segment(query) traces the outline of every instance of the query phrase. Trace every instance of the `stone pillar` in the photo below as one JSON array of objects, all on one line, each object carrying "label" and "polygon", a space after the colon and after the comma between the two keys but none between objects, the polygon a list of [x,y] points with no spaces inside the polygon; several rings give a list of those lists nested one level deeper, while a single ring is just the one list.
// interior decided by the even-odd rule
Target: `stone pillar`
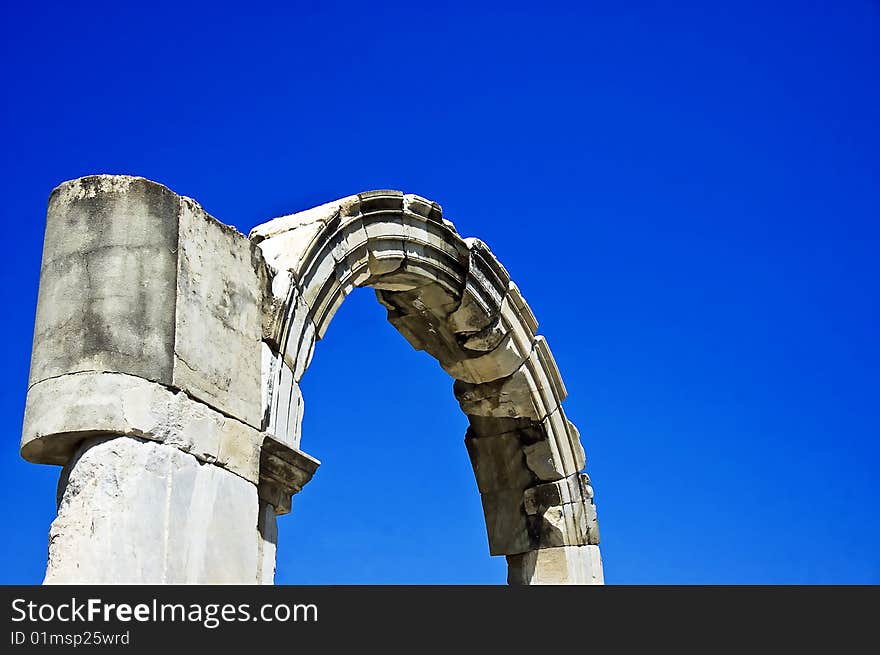
[{"label": "stone pillar", "polygon": [[21,452],[25,460],[64,466],[59,487],[59,513],[52,526],[46,583],[271,583],[274,575],[275,514],[289,511],[290,499],[313,474],[319,462],[266,432],[261,373],[263,287],[267,283],[260,253],[244,235],[212,218],[195,202],[146,179],[123,176],[92,176],[62,184],[50,196]]},{"label": "stone pillar", "polygon": [[264,581],[256,486],[218,466],[201,463],[195,457],[169,445],[124,436],[94,438],[83,443],[71,461],[64,467],[59,485],[60,505],[50,531],[49,557],[45,583],[75,584],[202,583],[253,584]]}]

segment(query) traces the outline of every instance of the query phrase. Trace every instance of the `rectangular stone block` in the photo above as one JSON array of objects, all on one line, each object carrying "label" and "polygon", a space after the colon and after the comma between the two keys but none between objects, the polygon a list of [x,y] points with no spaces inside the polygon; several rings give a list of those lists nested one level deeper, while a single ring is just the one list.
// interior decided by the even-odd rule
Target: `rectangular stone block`
[{"label": "rectangular stone block", "polygon": [[538,547],[544,548],[564,546],[599,545],[599,534],[595,504],[582,501],[548,508],[534,515],[528,516],[529,530]]},{"label": "rectangular stone block", "polygon": [[22,457],[33,462],[64,465],[81,441],[97,434],[128,435],[166,443],[194,456],[204,462],[215,463],[256,484],[259,477],[259,453],[263,435],[248,424],[229,417],[181,392],[136,376],[114,373],[83,372],[51,378],[36,384],[28,392],[23,424]]},{"label": "rectangular stone block", "polygon": [[[262,429],[261,370],[262,302],[268,287],[261,253],[244,235],[210,217],[195,201],[179,196],[160,184],[136,177],[99,175],[66,182],[51,193],[48,210],[29,385],[65,375],[89,372],[122,373],[185,391],[188,395],[258,430]],[[68,434],[52,446],[42,442],[29,450],[28,458],[46,455],[45,463],[65,462],[76,442]],[[27,413],[33,417],[51,408],[33,405],[29,394]],[[22,435],[29,442],[34,435]]]},{"label": "rectangular stone block", "polygon": [[599,545],[599,531],[595,506],[592,499],[592,488],[589,483],[589,477],[584,474],[575,474],[558,481],[533,487],[524,491],[524,509],[527,515],[531,534],[541,548],[561,546]]},{"label": "rectangular stone block", "polygon": [[516,585],[604,584],[603,566],[598,546],[590,545],[586,546],[571,546],[541,549],[507,557],[508,565],[508,584]]},{"label": "rectangular stone block", "polygon": [[59,375],[89,370],[123,372],[170,385],[173,373],[179,197],[165,187],[140,178],[113,176],[91,176],[62,184],[51,193],[48,206],[30,373],[29,385]]},{"label": "rectangular stone block", "polygon": [[483,509],[491,555],[499,555],[520,553],[529,550],[532,545],[525,513],[523,509],[522,491],[514,489],[490,492],[481,494]]},{"label": "rectangular stone block", "polygon": [[180,209],[173,385],[259,429],[261,424],[260,372],[262,327],[260,290],[262,286],[257,265],[260,261],[256,249],[244,235],[212,218],[191,199],[181,198]]},{"label": "rectangular stone block", "polygon": [[524,448],[528,466],[541,480],[550,481],[558,480],[578,472],[583,468],[586,462],[584,452],[577,429],[566,417],[563,408],[559,407],[541,422],[541,430],[546,437]]},{"label": "rectangular stone block", "polygon": [[480,493],[511,489],[524,490],[535,479],[526,465],[520,441],[515,434],[511,434],[475,439],[470,431],[465,441],[474,471]]},{"label": "rectangular stone block", "polygon": [[527,490],[524,495],[524,506],[527,514],[536,514],[550,507],[592,499],[592,489],[589,476],[583,473],[579,473],[554,482],[538,485]]}]

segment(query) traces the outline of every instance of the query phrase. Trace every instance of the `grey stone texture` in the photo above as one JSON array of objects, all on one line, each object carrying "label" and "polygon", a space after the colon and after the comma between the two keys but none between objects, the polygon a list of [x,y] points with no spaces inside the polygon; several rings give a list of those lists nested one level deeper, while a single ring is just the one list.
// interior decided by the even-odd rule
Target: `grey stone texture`
[{"label": "grey stone texture", "polygon": [[261,446],[265,435],[245,423],[223,415],[209,406],[194,400],[183,392],[129,374],[113,373],[82,372],[48,379],[36,384],[30,390],[24,418],[24,432],[35,437],[23,444],[23,451],[29,459],[42,460],[45,456],[39,449],[63,442],[65,447],[52,452],[66,451],[77,446],[80,441],[96,435],[126,435],[166,443],[194,456],[200,461],[215,464],[236,474],[253,484],[259,483]]},{"label": "grey stone texture", "polygon": [[508,566],[508,583],[512,585],[559,585],[564,584],[587,585],[604,584],[604,573],[599,547],[594,545],[586,546],[565,546],[532,550],[519,555],[507,556]]},{"label": "grey stone texture", "polygon": [[[29,387],[58,376],[89,371],[124,373],[186,391],[192,397],[259,430],[262,426],[260,391],[261,306],[265,280],[259,252],[241,233],[209,216],[195,201],[178,196],[162,185],[136,177],[99,175],[79,179],[60,185],[51,194],[47,215]],[[63,464],[71,455],[68,442],[23,451],[24,456],[40,456],[39,463]]]},{"label": "grey stone texture", "polygon": [[57,517],[50,528],[49,555],[45,583],[50,584],[259,584],[272,576],[258,525],[259,504],[255,485],[218,467],[205,464],[172,446],[126,437],[100,437],[84,443],[63,470],[59,487],[60,502]]},{"label": "grey stone texture", "polygon": [[260,386],[261,381],[260,360],[262,328],[261,302],[266,281],[259,251],[242,234],[207,215],[196,202],[188,198],[181,198],[179,210],[179,230],[173,386],[185,390],[196,398],[259,429],[262,425]]},{"label": "grey stone texture", "polygon": [[97,176],[66,182],[52,192],[47,213],[29,385],[68,373],[87,371],[123,372],[170,385],[173,377],[179,197],[163,186],[140,178]]},{"label": "grey stone texture", "polygon": [[[153,462],[150,453],[174,451],[167,462],[168,480],[191,475],[170,460],[179,455],[211,472],[207,487],[222,485],[233,507],[248,505],[249,530],[263,535],[253,553],[230,543],[238,567],[263,583],[271,579],[276,544],[275,515],[290,511],[290,500],[314,474],[319,462],[300,450],[304,401],[299,385],[336,310],[353,288],[371,286],[394,326],[413,347],[430,353],[454,380],[454,392],[470,424],[465,440],[483,505],[490,554],[508,556],[511,584],[602,582],[596,513],[579,433],[562,408],[567,393],[553,355],[518,287],[482,240],[460,237],[437,203],[392,189],[362,193],[260,224],[247,237],[211,218],[197,203],[146,179],[121,176],[94,176],[66,183],[53,192],[49,205],[31,371],[21,450],[29,461],[67,465],[72,480],[116,469],[105,444],[136,443],[131,469]],[[50,569],[67,572],[81,556],[71,546],[87,548],[89,539],[77,534],[76,514],[89,515],[77,486],[68,484],[57,524],[70,526],[54,550]],[[125,472],[152,502],[159,502],[162,485],[127,468]],[[129,548],[148,549],[156,533],[132,527]],[[123,506],[103,501],[112,520],[126,527],[132,519]],[[167,520],[187,521],[198,530],[212,529],[210,519],[187,518],[180,511]],[[142,577],[154,579],[171,566],[150,561]],[[179,566],[171,578],[210,578]],[[124,435],[77,452],[81,443]]]}]

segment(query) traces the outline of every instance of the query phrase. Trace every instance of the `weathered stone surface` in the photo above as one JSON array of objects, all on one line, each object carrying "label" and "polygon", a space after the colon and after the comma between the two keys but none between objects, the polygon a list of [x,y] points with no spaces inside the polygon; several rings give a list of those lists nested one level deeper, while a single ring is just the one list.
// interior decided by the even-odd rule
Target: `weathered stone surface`
[{"label": "weathered stone surface", "polygon": [[526,465],[539,481],[553,481],[558,480],[582,470],[585,464],[585,457],[577,429],[568,421],[561,407],[539,423],[531,419],[490,416],[468,415],[471,431],[474,437],[484,438],[506,435],[515,436],[521,443]]},{"label": "weathered stone surface", "polygon": [[[461,238],[435,202],[393,190],[368,191],[255,227],[248,238],[214,220],[194,201],[140,178],[97,176],[61,185],[50,201],[31,378],[21,453],[32,461],[65,464],[81,442],[97,435],[126,435],[152,440],[206,462],[205,470],[230,471],[251,487],[257,539],[252,578],[266,583],[274,576],[275,514],[290,511],[290,499],[312,476],[319,463],[298,449],[304,404],[299,383],[337,308],[355,287],[373,286],[392,323],[412,346],[430,353],[456,381],[454,391],[471,425],[465,440],[481,494],[491,554],[508,554],[514,583],[601,581],[596,515],[587,478],[578,475],[586,461],[578,432],[561,407],[567,391],[533,314],[509,275],[482,240]],[[158,507],[166,487],[147,477],[135,481]],[[127,554],[137,567],[144,560],[144,577],[157,576],[156,562]],[[121,505],[108,505],[107,522],[128,511]],[[210,529],[208,518],[188,518],[198,530]],[[60,572],[69,566],[56,558],[54,568]]]},{"label": "weathered stone surface", "polygon": [[508,565],[508,583],[512,585],[549,585],[576,584],[583,585],[604,583],[603,567],[598,546],[589,545],[587,546],[569,546],[541,549],[507,557]]},{"label": "weathered stone surface", "polygon": [[493,437],[475,438],[469,432],[465,442],[472,464],[480,493],[504,490],[523,490],[533,483],[535,477],[526,465],[521,443],[515,434],[509,433]]},{"label": "weathered stone surface", "polygon": [[[243,235],[211,218],[194,200],[180,197],[163,186],[140,178],[102,175],[79,179],[60,185],[50,197],[29,386],[66,374],[93,371],[129,374],[182,390],[203,402],[260,430],[261,426],[260,373],[261,302],[268,281],[259,251]],[[65,462],[72,452],[64,452],[66,440],[43,450]],[[42,411],[36,406],[29,413]]]},{"label": "weathered stone surface", "polygon": [[490,325],[499,312],[510,281],[510,276],[485,243],[477,239],[466,239],[470,254],[467,277],[461,306],[447,318],[450,326],[456,333],[471,333],[480,331]]},{"label": "weathered stone surface", "polygon": [[164,186],[144,179],[122,176],[91,176],[62,184],[52,192],[48,206],[29,384],[63,374],[82,371],[118,371],[169,384],[173,373],[173,362],[179,197]]},{"label": "weathered stone surface", "polygon": [[263,442],[260,457],[260,478],[258,488],[260,498],[273,506],[276,514],[284,514],[290,511],[291,497],[302,490],[303,486],[311,479],[321,462],[303,452],[292,448],[267,434]]},{"label": "weathered stone surface", "polygon": [[294,286],[290,290],[291,294],[290,301],[293,308],[291,319],[286,326],[282,339],[282,351],[285,363],[291,368],[294,380],[298,383],[311,361],[317,338],[317,331],[312,319],[310,309],[303,299],[298,287]]},{"label": "weathered stone surface", "polygon": [[29,390],[24,419],[22,455],[30,461],[66,464],[68,455],[82,440],[97,434],[129,435],[167,443],[204,461],[226,468],[254,484],[259,481],[259,460],[263,434],[246,424],[226,416],[184,394],[138,377],[124,374],[84,372],[49,379],[35,385]]},{"label": "weathered stone surface", "polygon": [[564,411],[560,406],[540,423],[540,430],[545,437],[524,447],[527,464],[539,479],[547,481],[557,480],[582,470],[586,462],[583,448],[576,427],[565,416]]},{"label": "weathered stone surface", "polygon": [[[496,285],[507,279],[506,292],[496,307],[492,308],[485,320],[478,323],[486,325],[475,332],[464,330],[460,324],[455,330],[458,337],[470,352],[467,358],[453,366],[443,366],[457,380],[474,384],[490,383],[513,375],[527,363],[534,352],[536,343],[541,341],[543,337],[536,337],[537,322],[516,286],[506,276],[506,271],[501,270],[504,274],[494,278]],[[464,307],[468,291],[465,287],[465,296],[461,302]],[[492,303],[497,302],[496,293],[492,292]],[[537,376],[536,380],[539,384],[545,377]],[[471,325],[477,325],[470,318]],[[538,386],[533,382],[532,387]]]},{"label": "weathered stone surface", "polygon": [[295,449],[299,447],[301,423],[304,411],[304,399],[294,373],[283,358],[276,353],[264,341],[263,358],[263,378],[264,428],[266,432],[273,435],[280,441]]},{"label": "weathered stone surface", "polygon": [[482,493],[481,498],[486,525],[490,554],[495,555],[515,554],[527,551],[533,546],[526,515],[523,508],[523,495],[521,489],[506,489],[497,491]]},{"label": "weathered stone surface", "polygon": [[294,384],[292,371],[284,362],[277,360],[277,380],[272,390],[273,400],[273,422],[268,430],[284,441],[287,436],[287,432],[290,416],[291,401],[293,397],[293,388]]},{"label": "weathered stone surface", "polygon": [[593,500],[593,491],[587,474],[576,474],[558,481],[535,486],[526,490],[524,494],[524,508],[528,517],[529,529],[535,542],[539,548],[563,546],[599,545],[599,531],[596,510]]},{"label": "weathered stone surface", "polygon": [[462,335],[459,340],[464,349],[477,353],[489,352],[498,347],[503,339],[507,336],[500,317],[498,317],[486,327],[479,331]]},{"label": "weathered stone surface", "polygon": [[125,437],[92,440],[83,445],[62,474],[59,511],[50,531],[49,558],[45,582],[51,584],[129,584],[152,583],[183,584],[256,584],[266,578],[260,557],[263,540],[259,532],[257,490],[254,485],[218,467],[204,464],[177,449],[161,444]]},{"label": "weathered stone surface", "polygon": [[[347,208],[353,205],[357,207],[359,201],[357,196],[350,196],[311,209],[273,219],[254,228],[249,235],[251,241],[258,245],[271,272],[276,275],[283,271],[291,271],[295,279],[301,279],[308,259],[315,249],[320,247],[321,235],[329,222],[337,219],[343,214],[351,213]],[[284,300],[285,294],[281,290],[278,297]]]},{"label": "weathered stone surface", "polygon": [[532,388],[531,381],[523,371],[523,366],[511,376],[483,384],[471,384],[457,380],[454,386],[454,392],[464,414],[501,418],[522,418],[537,420],[544,418],[532,401]]},{"label": "weathered stone surface", "polygon": [[473,357],[464,358],[442,367],[452,376],[457,379],[473,383],[481,383],[490,382],[510,375],[520,367],[529,355],[530,348],[524,348],[508,334],[501,340],[496,348],[484,354]]},{"label": "weathered stone surface", "polygon": [[559,407],[566,396],[566,391],[556,368],[545,340],[539,336],[535,341],[532,351],[527,360],[510,376],[482,384],[471,384],[457,380],[454,390],[463,412],[467,414],[500,418],[522,418],[538,421],[542,420]]},{"label": "weathered stone surface", "polygon": [[524,505],[526,513],[530,515],[539,513],[550,507],[566,504],[592,500],[593,494],[589,476],[580,472],[555,482],[536,485],[527,490],[524,496]]},{"label": "weathered stone surface", "polygon": [[[25,458],[40,461],[54,460],[63,465],[66,453],[77,447],[79,443],[95,435],[126,435],[164,443],[196,457],[199,461],[214,464],[260,486],[261,496],[274,505],[279,514],[290,510],[290,496],[298,492],[314,473],[320,462],[296,449],[286,437],[279,439],[255,430],[246,424],[223,415],[204,404],[193,400],[184,394],[134,376],[110,373],[78,373],[45,380],[31,388],[24,421],[25,444],[21,452]],[[57,452],[50,451],[59,444],[65,445]]]},{"label": "weathered stone surface", "polygon": [[276,556],[278,536],[277,522],[275,506],[261,500],[259,505],[258,530],[260,536],[259,551],[258,555],[260,563],[258,580],[260,584],[273,585],[276,568]]},{"label": "weathered stone surface", "polygon": [[260,386],[260,352],[262,332],[261,306],[264,282],[257,273],[262,269],[259,251],[244,235],[210,217],[196,202],[181,197],[179,224],[180,233],[178,253],[173,385],[256,428],[261,429]]},{"label": "weathered stone surface", "polygon": [[590,501],[580,501],[578,502],[549,507],[536,514],[528,516],[529,529],[537,546],[543,548],[562,546],[599,545],[599,533],[595,505]]}]

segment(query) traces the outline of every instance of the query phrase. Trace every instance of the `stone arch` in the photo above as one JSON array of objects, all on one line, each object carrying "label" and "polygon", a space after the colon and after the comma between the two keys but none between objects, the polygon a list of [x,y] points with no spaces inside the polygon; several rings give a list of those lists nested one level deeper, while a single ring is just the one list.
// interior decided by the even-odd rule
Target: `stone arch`
[{"label": "stone arch", "polygon": [[345,297],[356,287],[373,287],[392,324],[415,349],[427,351],[454,380],[454,393],[470,423],[465,439],[481,495],[491,554],[508,556],[510,581],[596,582],[602,579],[596,516],[589,476],[581,472],[586,461],[578,432],[561,407],[567,392],[545,338],[537,334],[537,321],[515,283],[484,242],[459,235],[438,204],[421,197],[392,190],[379,190],[353,195],[297,214],[276,218],[253,229],[249,236],[261,251],[269,273],[264,308],[263,398],[265,430],[297,449],[300,445],[304,402],[299,387],[316,347]]},{"label": "stone arch", "polygon": [[391,322],[413,347],[430,353],[454,380],[453,391],[469,421],[465,441],[481,496],[491,555],[507,555],[510,583],[594,583],[603,581],[595,507],[579,435],[561,407],[566,391],[546,340],[537,333],[537,321],[505,269],[481,240],[461,238],[437,204],[415,195],[385,190],[362,193],[259,225],[247,237],[209,215],[197,202],[141,177],[97,175],[64,182],[50,194],[21,448],[25,460],[64,466],[59,485],[59,512],[51,527],[47,583],[271,582],[274,576],[276,515],[289,512],[291,499],[313,476],[320,463],[300,449],[303,401],[299,386],[318,342],[345,296],[357,287],[373,287]]}]

